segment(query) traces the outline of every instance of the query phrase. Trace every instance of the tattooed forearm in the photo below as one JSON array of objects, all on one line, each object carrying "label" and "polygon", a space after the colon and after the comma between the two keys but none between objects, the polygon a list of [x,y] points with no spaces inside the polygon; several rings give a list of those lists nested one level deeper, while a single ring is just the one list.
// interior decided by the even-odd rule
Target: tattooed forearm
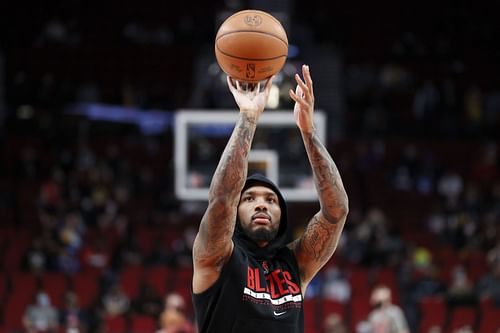
[{"label": "tattooed forearm", "polygon": [[215,258],[219,255],[223,255],[229,244],[234,230],[237,212],[237,205],[242,187],[246,178],[248,166],[248,157],[257,122],[255,118],[250,117],[244,113],[240,113],[239,119],[222,155],[212,180],[209,193],[209,206],[201,222],[199,232],[193,248],[193,252],[196,260],[201,261],[205,259],[215,261],[215,266],[218,266],[218,262],[223,258]]},{"label": "tattooed forearm", "polygon": [[318,192],[321,208],[319,212],[310,220],[303,235],[296,241],[290,244],[289,246],[296,256],[301,273],[302,284],[305,288],[309,282],[319,270],[329,259],[333,254],[337,246],[346,218],[348,210],[348,201],[339,172],[329,153],[319,139],[314,131],[311,133],[303,133],[303,139],[312,169],[316,188]]},{"label": "tattooed forearm", "polygon": [[325,147],[321,142],[315,131],[310,134],[303,136],[305,146],[312,169],[316,188],[318,192],[322,212],[326,219],[331,223],[336,223],[346,216],[348,204],[348,199],[338,170],[333,160]]},{"label": "tattooed forearm", "polygon": [[330,258],[333,254],[338,244],[344,223],[339,223],[333,224],[321,217],[322,215],[318,213],[310,221],[303,235],[296,241],[289,246],[295,254],[299,265],[301,279],[305,286],[310,281],[319,270]]},{"label": "tattooed forearm", "polygon": [[241,114],[229,141],[225,149],[214,174],[210,188],[209,199],[219,196],[223,196],[230,199],[236,199],[239,195],[244,183],[246,177],[248,165],[248,156],[256,127],[257,121],[249,117],[245,114]]},{"label": "tattooed forearm", "polygon": [[309,258],[318,262],[323,262],[327,260],[335,248],[335,244],[331,241],[333,233],[331,226],[324,222],[321,222],[317,216],[314,216],[313,220],[311,220],[304,234],[300,239],[299,244],[300,250],[307,254]]}]

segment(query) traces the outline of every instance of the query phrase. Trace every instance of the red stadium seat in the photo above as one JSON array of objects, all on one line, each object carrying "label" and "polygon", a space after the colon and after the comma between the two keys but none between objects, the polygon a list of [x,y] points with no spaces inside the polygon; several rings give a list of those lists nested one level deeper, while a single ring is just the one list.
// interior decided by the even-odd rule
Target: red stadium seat
[{"label": "red stadium seat", "polygon": [[10,279],[12,288],[11,293],[16,295],[20,295],[20,297],[32,297],[38,289],[38,281],[35,275],[30,273],[20,272],[17,271],[10,274]]},{"label": "red stadium seat", "polygon": [[4,325],[8,331],[18,331],[22,330],[23,326],[22,322],[22,318],[28,306],[34,302],[34,295],[27,293],[12,293],[6,298],[5,306],[3,311]]},{"label": "red stadium seat", "polygon": [[127,331],[127,322],[124,316],[106,316],[104,319],[105,332],[110,333],[122,333]]},{"label": "red stadium seat", "polygon": [[155,244],[154,239],[154,238],[158,236],[154,229],[153,229],[149,227],[143,227],[145,226],[141,227],[138,227],[135,237],[140,251],[142,255],[147,256],[152,252],[153,248],[153,244]]},{"label": "red stadium seat", "polygon": [[334,313],[339,314],[345,321],[346,315],[346,308],[345,304],[342,303],[337,301],[325,299],[324,298],[321,302],[322,312],[321,310],[322,316],[322,318],[326,318],[329,314]]},{"label": "red stadium seat", "polygon": [[317,332],[317,324],[316,307],[317,303],[315,298],[311,298],[309,299],[305,299],[304,302],[304,323],[306,332]]},{"label": "red stadium seat", "polygon": [[350,324],[349,326],[351,331],[356,332],[356,326],[361,322],[367,320],[371,309],[369,302],[369,296],[367,297],[356,297],[351,300],[350,305]]},{"label": "red stadium seat", "polygon": [[179,293],[185,299],[186,303],[186,312],[188,316],[192,316],[193,312],[192,304],[191,299],[192,273],[193,274],[192,268],[181,268],[171,272],[174,276],[170,280],[172,284],[172,291]]},{"label": "red stadium seat", "polygon": [[487,310],[483,310],[480,319],[480,321],[477,332],[480,333],[485,333],[498,332],[500,329],[500,308],[488,308]]},{"label": "red stadium seat", "polygon": [[457,307],[452,309],[450,313],[449,324],[446,330],[451,333],[455,332],[459,329],[465,327],[469,327],[473,329],[476,325],[477,309],[470,307]]},{"label": "red stadium seat", "polygon": [[476,283],[483,275],[487,273],[488,268],[487,267],[486,255],[481,251],[474,251],[469,254],[467,261],[467,270],[468,274],[473,282]]},{"label": "red stadium seat", "polygon": [[16,271],[21,269],[22,261],[24,255],[27,251],[29,247],[29,239],[26,239],[26,237],[18,237],[16,233],[16,241],[11,241],[6,248],[3,260],[3,268],[7,271]]},{"label": "red stadium seat", "polygon": [[77,294],[79,303],[81,307],[85,309],[90,307],[94,304],[97,299],[99,290],[99,275],[94,271],[76,274],[71,278],[71,282],[73,291]]},{"label": "red stadium seat", "polygon": [[42,275],[41,280],[42,287],[46,291],[50,298],[52,304],[59,308],[63,305],[63,298],[65,293],[68,289],[68,282],[66,277],[63,273],[47,272]]},{"label": "red stadium seat", "polygon": [[139,315],[133,315],[131,318],[131,332],[136,333],[153,333],[157,331],[157,324],[154,318],[150,317],[151,316]]},{"label": "red stadium seat", "polygon": [[442,327],[445,323],[447,311],[445,302],[442,297],[423,297],[419,302],[419,307],[421,315],[420,324],[420,332],[426,332],[433,326],[437,326]]},{"label": "red stadium seat", "polygon": [[348,280],[350,284],[352,293],[352,297],[369,298],[371,290],[371,283],[369,270],[365,268],[359,267],[355,267],[350,270],[348,274]]},{"label": "red stadium seat", "polygon": [[138,266],[128,266],[121,272],[120,277],[120,284],[123,290],[130,299],[133,300],[138,296],[139,290],[139,282],[142,281],[144,270],[142,266],[136,265]]},{"label": "red stadium seat", "polygon": [[482,312],[485,312],[491,310],[495,308],[495,303],[492,297],[484,297],[480,299],[480,308]]},{"label": "red stadium seat", "polygon": [[0,272],[0,304],[4,304],[3,303],[4,298],[7,296],[7,276],[2,272]]},{"label": "red stadium seat", "polygon": [[156,266],[147,269],[145,273],[145,283],[152,287],[156,292],[160,296],[164,296],[167,292],[167,281],[171,274],[169,269],[163,266]]}]

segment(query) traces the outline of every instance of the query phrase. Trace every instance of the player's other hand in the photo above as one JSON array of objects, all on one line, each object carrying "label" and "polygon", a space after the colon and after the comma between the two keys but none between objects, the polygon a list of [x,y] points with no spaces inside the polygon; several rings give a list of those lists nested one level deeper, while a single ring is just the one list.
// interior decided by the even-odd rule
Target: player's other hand
[{"label": "player's other hand", "polygon": [[229,77],[227,77],[227,82],[229,89],[233,95],[236,102],[241,112],[243,112],[253,117],[258,118],[263,111],[267,103],[269,97],[269,93],[272,85],[272,81],[274,77],[269,78],[266,82],[264,89],[260,92],[260,83],[255,84],[243,83]]},{"label": "player's other hand", "polygon": [[302,133],[311,133],[314,129],[314,120],[313,116],[314,110],[314,99],[313,84],[309,68],[307,65],[302,65],[302,73],[304,80],[304,82],[298,74],[294,74],[297,84],[295,91],[295,93],[291,88],[289,92],[290,97],[295,101],[294,112],[296,123]]}]

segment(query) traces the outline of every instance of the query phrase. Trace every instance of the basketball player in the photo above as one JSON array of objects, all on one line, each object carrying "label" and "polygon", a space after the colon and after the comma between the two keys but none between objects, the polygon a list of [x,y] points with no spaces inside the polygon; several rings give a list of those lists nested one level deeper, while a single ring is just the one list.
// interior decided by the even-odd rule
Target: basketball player
[{"label": "basketball player", "polygon": [[228,85],[240,110],[238,120],[217,167],[210,186],[208,207],[202,219],[193,249],[194,273],[192,286],[194,306],[200,333],[258,332],[269,333],[274,332],[287,333],[304,332],[303,299],[308,284],[319,270],[330,258],[335,250],[348,213],[348,199],[338,169],[315,131],[313,122],[314,102],[313,85],[308,65],[302,67],[303,80],[296,74],[297,88],[289,93],[295,104],[294,113],[312,169],[321,209],[311,219],[302,237],[286,245],[287,213],[285,200],[276,185],[262,175],[254,175],[247,178],[248,157],[258,120],[266,104],[272,83],[269,79],[261,93],[258,86],[252,90],[243,90],[239,83],[228,78]]}]

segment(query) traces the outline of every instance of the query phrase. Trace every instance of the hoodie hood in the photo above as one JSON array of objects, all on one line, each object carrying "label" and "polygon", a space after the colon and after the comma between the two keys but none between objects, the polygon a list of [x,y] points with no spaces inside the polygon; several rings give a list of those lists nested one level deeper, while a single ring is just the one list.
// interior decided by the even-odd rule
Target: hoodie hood
[{"label": "hoodie hood", "polygon": [[287,207],[283,196],[276,185],[269,179],[261,174],[254,174],[248,177],[241,192],[242,193],[247,189],[254,186],[264,186],[275,192],[278,197],[279,204],[281,209],[281,215],[279,228],[276,237],[272,240],[269,243],[266,247],[261,248],[252,240],[248,237],[238,221],[236,223],[233,239],[236,245],[242,247],[253,257],[257,259],[269,259],[273,257],[279,248],[285,245],[287,236],[288,221],[287,220]]}]

